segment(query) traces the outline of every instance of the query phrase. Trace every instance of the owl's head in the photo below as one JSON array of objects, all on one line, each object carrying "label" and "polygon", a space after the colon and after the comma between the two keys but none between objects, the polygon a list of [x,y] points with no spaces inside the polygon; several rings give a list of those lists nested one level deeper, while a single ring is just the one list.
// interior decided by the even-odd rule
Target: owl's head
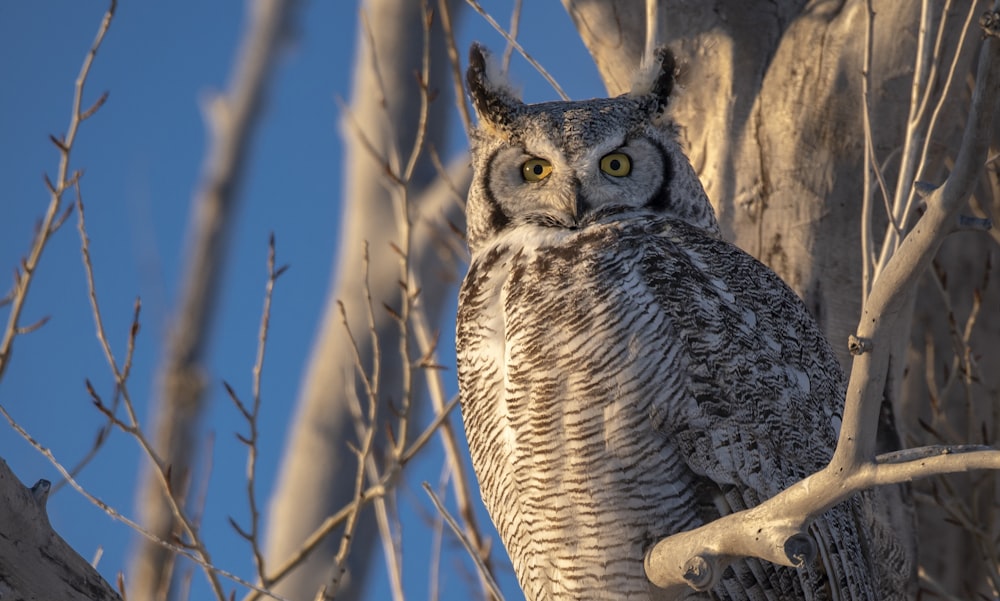
[{"label": "owl's head", "polygon": [[673,86],[675,65],[672,53],[664,49],[638,72],[632,91],[620,97],[524,104],[502,76],[484,48],[473,43],[467,75],[468,88],[480,123],[471,137],[474,175],[467,206],[468,242],[473,254],[497,237],[517,227],[528,226],[574,230],[616,219],[661,215],[683,220],[717,237],[719,226],[701,185],[677,141],[676,128],[665,112]]}]

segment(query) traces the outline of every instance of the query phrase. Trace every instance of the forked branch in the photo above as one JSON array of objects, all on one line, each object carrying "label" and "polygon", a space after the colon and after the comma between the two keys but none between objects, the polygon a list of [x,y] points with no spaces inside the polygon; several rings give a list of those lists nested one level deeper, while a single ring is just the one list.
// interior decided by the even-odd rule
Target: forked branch
[{"label": "forked branch", "polygon": [[28,327],[19,324],[32,280],[44,250],[50,238],[65,221],[72,204],[61,213],[63,194],[77,183],[81,175],[79,171],[70,172],[70,160],[73,147],[81,124],[96,113],[107,99],[107,92],[103,93],[89,108],[83,109],[84,88],[89,76],[91,67],[113,19],[117,5],[117,0],[111,0],[103,17],[96,36],[86,56],[76,79],[70,121],[65,137],[49,136],[61,155],[55,182],[45,175],[45,183],[50,195],[50,200],[44,217],[36,233],[27,257],[23,258],[18,268],[14,270],[14,282],[11,290],[0,302],[0,307],[10,303],[10,311],[5,328],[0,336],[0,379],[9,365],[15,337],[28,333],[42,326],[48,318],[44,317]]},{"label": "forked branch", "polygon": [[857,330],[854,361],[849,382],[842,429],[835,454],[828,466],[756,507],[724,517],[695,530],[672,535],[658,542],[646,556],[646,574],[656,586],[680,590],[688,586],[698,589],[710,588],[733,559],[752,556],[786,566],[799,566],[816,554],[815,546],[807,532],[810,523],[828,509],[856,493],[869,488],[936,475],[980,469],[1000,469],[1000,450],[979,446],[925,447],[876,457],[874,453],[879,410],[888,369],[891,342],[900,331],[906,307],[914,295],[919,277],[924,273],[945,237],[957,229],[958,213],[966,205],[985,164],[1000,91],[1000,12],[989,12],[980,21],[985,37],[980,53],[978,71],[966,129],[954,168],[944,184],[926,196],[926,212],[908,233],[875,282]]}]

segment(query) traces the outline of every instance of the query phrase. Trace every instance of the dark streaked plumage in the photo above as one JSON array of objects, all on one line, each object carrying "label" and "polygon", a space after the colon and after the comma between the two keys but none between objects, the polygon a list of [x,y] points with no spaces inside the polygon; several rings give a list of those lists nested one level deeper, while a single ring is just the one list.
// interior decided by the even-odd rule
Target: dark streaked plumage
[{"label": "dark streaked plumage", "polygon": [[[835,446],[845,381],[833,353],[797,296],[771,270],[720,238],[712,210],[663,113],[672,66],[630,94],[615,99],[523,105],[507,87],[486,75],[491,65],[474,46],[468,76],[480,123],[473,140],[474,179],[468,202],[468,239],[473,258],[460,293],[457,335],[459,374],[465,429],[484,500],[510,554],[527,599],[665,599],[644,577],[643,556],[657,539],[756,504],[827,464]],[[814,564],[797,571],[754,560],[739,561],[712,591],[691,599],[893,599],[903,555],[880,522],[876,496],[866,494],[832,509],[810,528],[821,554]]]}]

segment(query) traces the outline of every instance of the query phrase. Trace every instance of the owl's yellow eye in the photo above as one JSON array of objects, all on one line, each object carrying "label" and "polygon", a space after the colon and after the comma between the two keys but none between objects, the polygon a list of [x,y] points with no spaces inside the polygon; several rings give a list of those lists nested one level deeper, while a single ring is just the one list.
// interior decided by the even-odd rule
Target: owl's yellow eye
[{"label": "owl's yellow eye", "polygon": [[552,170],[552,166],[550,162],[544,159],[538,158],[533,158],[526,161],[522,167],[522,174],[525,181],[530,182],[537,182],[542,180],[548,176]]},{"label": "owl's yellow eye", "polygon": [[607,174],[616,177],[623,177],[629,175],[631,168],[631,161],[627,154],[619,152],[613,152],[603,157],[600,162],[600,170]]}]

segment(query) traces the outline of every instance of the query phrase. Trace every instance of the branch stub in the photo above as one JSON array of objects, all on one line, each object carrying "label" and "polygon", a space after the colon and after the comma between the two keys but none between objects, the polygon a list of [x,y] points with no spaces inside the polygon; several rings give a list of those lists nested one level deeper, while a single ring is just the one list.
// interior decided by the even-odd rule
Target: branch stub
[{"label": "branch stub", "polygon": [[690,586],[696,590],[705,590],[709,588],[713,582],[714,578],[712,566],[705,558],[700,555],[696,555],[685,562],[683,576],[685,580]]},{"label": "branch stub", "polygon": [[979,24],[983,31],[984,37],[993,37],[1000,38],[1000,12],[996,11],[987,11],[980,17]]},{"label": "branch stub", "polygon": [[43,510],[45,509],[48,495],[51,488],[51,482],[45,479],[40,479],[30,489],[32,495],[34,499]]},{"label": "branch stub", "polygon": [[791,536],[785,541],[784,550],[786,556],[792,563],[794,567],[801,567],[807,563],[811,563],[815,558],[817,554],[816,544],[811,537],[804,533],[798,533]]},{"label": "branch stub", "polygon": [[871,351],[873,347],[872,340],[869,338],[860,337],[854,334],[850,334],[848,341],[848,349],[851,355],[855,356],[859,356]]}]

